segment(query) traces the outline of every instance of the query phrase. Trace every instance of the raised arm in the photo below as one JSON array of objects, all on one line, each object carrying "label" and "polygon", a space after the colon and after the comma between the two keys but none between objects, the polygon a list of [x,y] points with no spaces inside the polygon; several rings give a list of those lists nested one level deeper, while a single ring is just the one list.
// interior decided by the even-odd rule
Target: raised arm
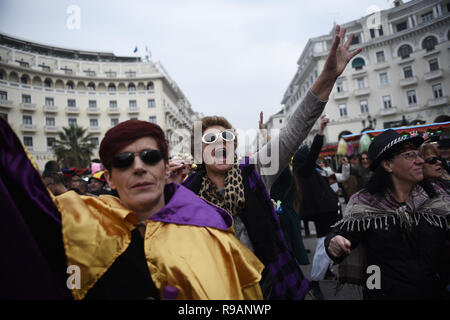
[{"label": "raised arm", "polygon": [[[264,182],[268,190],[281,172],[287,165],[291,157],[306,137],[323,110],[336,80],[343,71],[350,60],[362,50],[358,49],[352,52],[348,50],[354,35],[350,35],[348,40],[345,44],[340,40],[344,38],[346,30],[337,25],[335,29],[334,38],[332,46],[323,69],[321,73],[312,86],[299,106],[288,121],[285,128],[281,130],[278,137],[272,137],[271,142],[267,144],[256,153],[251,160],[256,163],[256,167]],[[266,164],[270,162],[270,166]]]}]

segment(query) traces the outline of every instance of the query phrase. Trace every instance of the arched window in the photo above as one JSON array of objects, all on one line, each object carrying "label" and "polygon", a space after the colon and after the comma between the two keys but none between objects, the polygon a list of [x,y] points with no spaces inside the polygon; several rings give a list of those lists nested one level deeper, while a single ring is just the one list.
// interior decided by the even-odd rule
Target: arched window
[{"label": "arched window", "polygon": [[89,82],[87,87],[88,91],[95,91],[95,84],[93,82]]},{"label": "arched window", "polygon": [[39,76],[35,76],[34,78],[33,76],[32,85],[38,86],[42,86],[42,81],[40,77]]},{"label": "arched window", "polygon": [[422,48],[426,50],[426,51],[430,51],[434,50],[435,46],[438,44],[438,40],[433,36],[429,36],[425,38],[422,43]]},{"label": "arched window", "polygon": [[108,91],[111,92],[115,92],[116,90],[116,86],[112,83],[111,82],[108,86]]},{"label": "arched window", "polygon": [[30,83],[30,79],[28,75],[22,75],[20,79],[20,83],[24,84],[28,84]]},{"label": "arched window", "polygon": [[51,88],[52,86],[52,80],[48,78],[46,78],[44,82],[44,87]]},{"label": "arched window", "polygon": [[11,72],[9,75],[9,81],[14,82],[19,82],[18,74],[15,72]]},{"label": "arched window", "polygon": [[364,59],[357,57],[359,58],[355,58],[352,63],[352,68],[356,69],[354,70],[359,70],[363,69],[364,65],[365,67],[365,63]]},{"label": "arched window", "polygon": [[75,89],[74,88],[74,83],[72,81],[68,81],[66,84],[66,89],[71,90]]},{"label": "arched window", "polygon": [[136,87],[134,83],[130,83],[128,86],[128,91],[136,91]]},{"label": "arched window", "polygon": [[403,59],[408,58],[413,51],[411,46],[406,44],[404,45],[402,45],[398,50],[398,56],[399,56]]},{"label": "arched window", "polygon": [[148,82],[147,86],[147,90],[150,91],[154,90],[154,86],[153,82]]}]

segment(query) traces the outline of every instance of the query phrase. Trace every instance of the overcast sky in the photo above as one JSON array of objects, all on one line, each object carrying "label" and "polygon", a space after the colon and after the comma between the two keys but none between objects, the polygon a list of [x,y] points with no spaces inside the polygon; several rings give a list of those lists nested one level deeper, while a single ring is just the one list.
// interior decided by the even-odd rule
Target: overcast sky
[{"label": "overcast sky", "polygon": [[[227,117],[235,128],[244,130],[257,127],[259,112],[263,110],[266,118],[280,110],[282,97],[297,69],[297,61],[308,39],[329,33],[334,23],[343,23],[366,16],[369,7],[376,6],[382,10],[392,7],[392,0],[296,0],[204,0],[161,0],[129,1],[109,0],[70,1],[60,0],[0,0],[0,31],[5,33],[32,41],[69,48],[97,51],[105,51],[127,56],[144,55],[145,45],[149,48],[154,62],[160,61],[191,103],[194,110],[207,115],[221,115]],[[68,29],[67,24],[70,15],[66,9],[73,4],[80,8],[80,29]],[[137,44],[138,48],[137,55],[132,52]]]}]

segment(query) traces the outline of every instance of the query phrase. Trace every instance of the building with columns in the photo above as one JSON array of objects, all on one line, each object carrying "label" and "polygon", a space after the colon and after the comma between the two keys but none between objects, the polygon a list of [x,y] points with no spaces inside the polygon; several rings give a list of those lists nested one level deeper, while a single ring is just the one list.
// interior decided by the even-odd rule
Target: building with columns
[{"label": "building with columns", "polygon": [[[337,80],[324,111],[331,118],[325,132],[327,144],[336,144],[342,135],[361,132],[370,129],[382,129],[404,125],[423,124],[450,121],[450,0],[415,0],[407,2],[396,0],[392,8],[345,23],[340,26],[347,29],[347,36],[353,32],[355,36],[350,51],[360,47],[364,50],[351,60],[345,71]],[[282,101],[284,113],[289,117],[304,97],[323,68],[333,39],[333,30],[328,34],[309,39],[297,62],[298,69],[285,92]],[[319,127],[319,120],[308,136],[307,143],[311,143]]]},{"label": "building with columns", "polygon": [[33,156],[42,170],[46,162],[55,159],[52,150],[57,133],[63,127],[74,125],[86,128],[93,137],[91,141],[96,147],[93,158],[98,158],[98,145],[108,129],[125,120],[138,119],[156,123],[162,127],[169,142],[171,154],[190,152],[190,132],[194,122],[199,115],[193,111],[190,103],[177,84],[173,81],[160,63],[153,63],[147,58],[143,60],[138,57],[120,57],[108,52],[95,52],[72,49],[60,48],[16,38],[5,34],[0,34],[0,114],[7,120]]}]

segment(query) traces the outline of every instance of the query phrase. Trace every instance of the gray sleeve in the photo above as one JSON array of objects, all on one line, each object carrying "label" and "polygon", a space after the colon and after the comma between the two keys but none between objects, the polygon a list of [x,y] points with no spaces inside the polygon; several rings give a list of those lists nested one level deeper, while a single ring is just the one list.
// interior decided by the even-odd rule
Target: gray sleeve
[{"label": "gray sleeve", "polygon": [[295,152],[307,136],[316,121],[322,113],[327,102],[321,101],[309,90],[306,96],[287,122],[286,127],[280,130],[279,135],[275,134],[271,136],[271,140],[250,158],[250,161],[256,165],[256,169],[263,181],[268,191],[280,173],[289,163],[290,159]]}]

